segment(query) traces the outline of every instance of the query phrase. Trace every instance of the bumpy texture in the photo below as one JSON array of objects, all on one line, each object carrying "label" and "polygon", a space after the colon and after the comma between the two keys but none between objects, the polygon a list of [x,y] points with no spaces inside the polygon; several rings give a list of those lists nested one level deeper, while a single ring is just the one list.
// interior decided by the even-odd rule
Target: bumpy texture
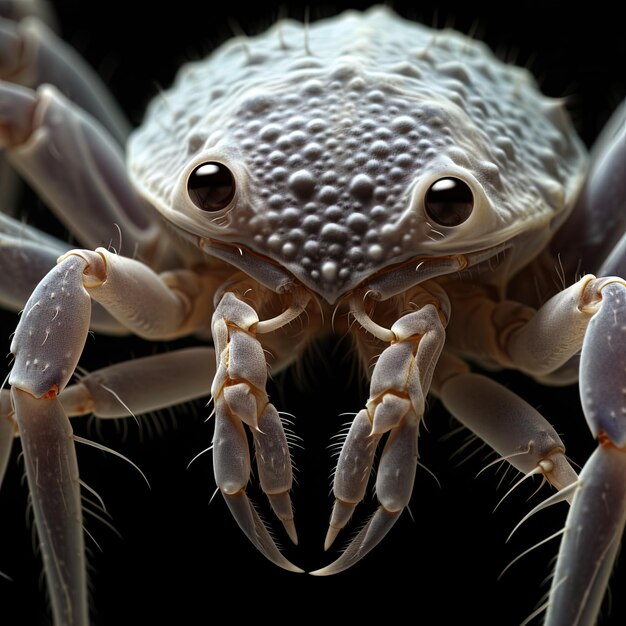
[{"label": "bumpy texture", "polygon": [[[494,246],[532,229],[539,233],[535,244],[522,252],[527,256],[546,243],[552,226],[563,218],[582,177],[586,157],[560,102],[541,96],[527,71],[499,63],[483,45],[451,31],[435,31],[402,19],[380,6],[361,14],[351,12],[307,27],[284,20],[259,37],[230,41],[205,60],[182,67],[173,89],[152,103],[144,125],[130,138],[130,173],[142,193],[174,224],[193,234],[240,245],[285,267],[300,281],[331,301],[381,269],[413,257],[466,253]],[[221,212],[204,214],[187,198],[186,183],[192,169],[206,160],[225,163],[235,174],[237,192],[232,204]],[[466,180],[474,195],[475,208],[467,222],[453,228],[432,225],[424,211],[424,196],[431,183],[449,175]]]}]

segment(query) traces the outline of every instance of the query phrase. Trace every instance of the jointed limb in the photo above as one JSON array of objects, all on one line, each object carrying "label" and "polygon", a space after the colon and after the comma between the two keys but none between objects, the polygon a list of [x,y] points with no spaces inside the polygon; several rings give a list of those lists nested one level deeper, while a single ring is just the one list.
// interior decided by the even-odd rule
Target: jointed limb
[{"label": "jointed limb", "polygon": [[[564,458],[562,444],[552,429],[542,425],[543,418],[523,401],[491,381],[472,374],[458,374],[443,382],[439,391],[444,403],[456,417],[489,443],[506,459],[525,473],[540,472],[558,488],[566,487],[572,504],[566,523],[547,608],[546,623],[550,626],[588,626],[595,622],[626,520],[626,456],[623,449],[626,444],[626,331],[626,281],[617,277],[598,278],[585,276],[572,286],[550,299],[534,315],[525,307],[522,315],[490,315],[494,327],[474,329],[482,337],[491,337],[492,359],[501,364],[515,367],[532,375],[544,377],[561,367],[580,351],[580,394],[585,417],[600,446],[585,465],[578,480]],[[512,304],[492,305],[495,310],[514,312]],[[473,328],[465,328],[466,336],[472,337]],[[472,324],[471,316],[461,322]],[[451,336],[460,337],[458,330]]]},{"label": "jointed limb", "polygon": [[[308,296],[302,292],[294,292],[291,305],[284,312],[269,320],[260,320],[254,308],[233,291],[227,291],[221,298],[213,317],[212,332],[215,344],[218,366],[212,389],[215,404],[214,465],[216,481],[236,521],[250,540],[269,560],[290,571],[300,571],[281,554],[246,494],[246,486],[250,478],[251,464],[245,426],[249,427],[253,436],[258,472],[261,486],[291,540],[298,543],[289,493],[292,485],[292,473],[290,453],[284,431],[276,409],[269,401],[266,390],[267,368],[265,353],[257,335],[278,330],[301,315],[308,301]],[[248,297],[254,304],[254,293],[248,293]]]},{"label": "jointed limb", "polygon": [[[16,360],[10,376],[15,417],[22,445],[35,516],[56,623],[83,625],[87,623],[84,553],[78,474],[70,425],[59,397],[72,376],[85,343],[89,326],[91,303],[90,290],[101,298],[120,321],[147,334],[161,332],[166,336],[175,336],[178,331],[191,332],[194,324],[200,325],[204,289],[194,289],[189,276],[183,272],[177,283],[175,273],[167,277],[168,283],[139,263],[102,251],[77,251],[68,253],[37,287],[26,305],[11,345]],[[145,291],[145,284],[151,284],[153,291]],[[211,314],[209,309],[204,311],[204,318]]]},{"label": "jointed limb", "polygon": [[82,244],[93,248],[119,241],[121,232],[122,244],[129,255],[136,255],[156,266],[166,264],[175,258],[169,236],[164,233],[153,209],[136,193],[127,176],[122,150],[99,123],[81,110],[53,87],[45,84],[37,91],[0,81],[0,147],[5,148],[8,158],[20,173],[39,193],[58,217],[79,240]]},{"label": "jointed limb", "polygon": [[417,443],[419,428],[434,369],[444,344],[445,334],[441,308],[447,308],[444,293],[438,308],[430,303],[431,297],[428,292],[421,293],[419,288],[411,301],[415,309],[421,303],[419,310],[407,313],[388,329],[378,325],[363,310],[359,294],[352,299],[351,308],[359,323],[381,340],[391,344],[381,352],[371,377],[370,396],[365,408],[357,414],[341,450],[333,482],[335,501],[325,545],[327,550],[341,529],[347,524],[355,508],[363,498],[373,466],[375,451],[384,434],[388,435],[381,456],[376,475],[376,493],[380,506],[364,527],[336,561],[312,574],[319,575],[330,575],[346,569],[362,558],[384,538],[410,501],[418,459]]}]

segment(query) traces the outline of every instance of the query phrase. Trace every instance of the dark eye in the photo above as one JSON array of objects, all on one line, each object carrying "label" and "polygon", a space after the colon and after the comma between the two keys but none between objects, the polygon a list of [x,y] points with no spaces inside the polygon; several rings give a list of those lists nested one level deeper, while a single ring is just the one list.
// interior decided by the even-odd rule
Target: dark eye
[{"label": "dark eye", "polygon": [[235,193],[235,181],[230,169],[220,162],[207,162],[196,167],[190,175],[187,184],[188,193],[193,203],[203,211],[214,212],[222,209],[229,205]]},{"label": "dark eye", "polygon": [[437,224],[448,227],[457,226],[466,221],[472,213],[474,202],[473,194],[468,184],[457,178],[448,177],[440,179],[431,185],[425,196],[425,206],[426,212]]}]

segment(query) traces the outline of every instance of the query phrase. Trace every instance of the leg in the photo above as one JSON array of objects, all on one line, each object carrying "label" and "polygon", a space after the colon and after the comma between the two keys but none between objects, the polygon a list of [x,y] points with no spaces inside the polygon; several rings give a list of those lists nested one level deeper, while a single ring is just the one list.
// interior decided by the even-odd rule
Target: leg
[{"label": "leg", "polygon": [[13,421],[12,409],[10,398],[10,394],[8,391],[0,390],[0,487],[6,471],[12,447],[12,443],[16,433],[16,427]]},{"label": "leg", "polygon": [[[58,397],[62,409],[68,417],[92,413],[98,418],[119,418],[153,411],[209,394],[211,381],[215,372],[215,357],[213,348],[191,348],[121,363],[87,374],[76,384],[66,387]],[[30,480],[33,471],[47,480],[37,479],[37,490],[32,496],[37,518],[44,518],[51,533],[62,529],[66,521],[58,515],[59,507],[53,503],[68,499],[73,502],[73,484],[77,478],[77,467],[73,465],[75,474],[65,476],[62,467],[52,464],[46,469],[45,460],[49,458],[74,460],[71,429],[57,406],[56,415],[47,413],[40,415],[40,421],[31,421],[31,415],[39,415],[35,398],[24,392],[13,393],[18,399],[15,412],[21,416],[20,432],[24,439],[23,447],[30,452],[26,469]],[[0,485],[16,431],[9,391],[0,391]],[[76,585],[82,585],[83,574],[77,571],[70,572],[58,567],[59,579],[53,578],[48,582],[52,588],[77,589]],[[63,559],[65,563],[71,562],[58,550],[71,551],[81,546],[81,538],[75,535],[83,530],[72,525],[72,536],[60,547],[55,543],[53,559]],[[76,613],[76,607],[59,609],[55,614],[56,623],[80,623],[79,619],[62,618],[63,614]],[[59,440],[64,444],[61,448],[51,435],[57,428],[64,434]],[[52,537],[43,537],[43,544],[52,544]],[[74,515],[81,515],[74,502]],[[58,448],[57,456],[50,453]],[[79,562],[73,568],[81,567]]]},{"label": "leg", "polygon": [[196,347],[136,359],[97,370],[81,377],[77,383],[66,387],[58,397],[69,418],[90,413],[101,419],[126,417],[130,415],[139,415],[208,395],[215,372],[215,350],[209,347]]},{"label": "leg", "polygon": [[[16,410],[15,418],[22,443],[26,472],[48,585],[55,624],[87,625],[88,620],[83,531],[78,472],[70,425],[56,396],[72,374],[85,341],[89,320],[89,297],[82,286],[82,266],[71,260],[57,267],[63,294],[71,306],[73,317],[69,324],[55,328],[64,331],[48,334],[49,322],[57,317],[59,325],[66,316],[56,316],[53,309],[40,305],[41,291],[36,290],[27,304],[27,308],[15,334],[11,349],[16,356],[15,367],[9,381],[14,387],[11,398]],[[48,354],[54,355],[58,362],[49,367]],[[30,330],[38,327],[41,333],[32,334]],[[43,377],[39,377],[36,370],[41,370]],[[40,355],[33,354],[39,348]]]},{"label": "leg", "polygon": [[[175,276],[168,276],[169,284],[138,262],[112,255],[103,249],[98,252],[70,253],[44,278],[27,303],[11,345],[16,360],[10,376],[15,417],[22,444],[27,476],[52,604],[55,622],[59,624],[86,624],[86,586],[79,483],[71,429],[59,397],[73,373],[86,340],[89,323],[91,292],[108,303],[117,301],[121,305],[108,304],[117,317],[147,335],[154,333],[175,336],[177,331],[187,332],[187,324],[197,323],[202,316],[196,309],[206,302],[193,296],[206,292],[207,285],[195,285],[204,288],[194,290],[188,273],[182,273],[182,281],[175,285]],[[137,299],[129,303],[128,293]],[[129,280],[136,288],[128,289]]]},{"label": "leg", "polygon": [[[13,37],[14,23],[29,17],[36,17],[43,24],[47,24],[49,28],[53,28],[55,24],[55,18],[51,9],[47,2],[36,0],[1,0],[0,5],[0,43],[0,49],[6,50],[0,60],[0,78],[5,78],[3,68],[6,64],[13,65],[15,57],[15,41]],[[0,155],[0,211],[13,216],[17,212],[21,182],[14,169],[4,155]]]},{"label": "leg", "polygon": [[[583,344],[580,381],[581,398],[586,418],[599,447],[587,462],[580,475],[580,481],[566,524],[552,583],[545,624],[551,626],[574,624],[584,626],[595,623],[617,552],[626,521],[626,395],[624,386],[626,366],[626,343],[624,332],[626,325],[626,287],[622,281],[605,285],[601,292],[601,301],[595,305],[599,308],[590,322]],[[618,374],[615,378],[608,373]]]},{"label": "leg", "polygon": [[[383,435],[388,434],[380,460],[376,477],[376,494],[380,505],[374,514],[337,560],[329,565],[312,573],[316,575],[329,575],[343,571],[361,559],[384,538],[407,505],[411,496],[418,459],[417,441],[419,428],[432,375],[444,343],[445,333],[440,313],[434,305],[428,303],[416,312],[406,314],[388,330],[377,325],[363,313],[359,296],[350,301],[352,312],[365,329],[381,339],[392,343],[380,355],[372,374],[370,396],[365,408],[357,414],[341,450],[333,482],[335,501],[325,545],[327,550],[340,531],[348,522],[356,506],[363,499],[372,469],[376,450]],[[419,299],[415,297],[409,300],[415,303]]]},{"label": "leg", "polygon": [[[613,115],[592,151],[592,160],[588,177],[571,216],[554,238],[551,244],[551,249],[555,258],[559,255],[565,276],[568,280],[580,273],[595,272],[601,275],[625,275],[617,265],[601,267],[605,261],[607,250],[615,249],[626,228],[626,181],[623,173],[626,166],[626,102],[623,102]],[[626,255],[621,255],[622,262]]]},{"label": "leg", "polygon": [[[488,346],[491,337],[492,356],[503,365],[516,368],[533,376],[544,378],[560,368],[582,349],[580,364],[580,390],[583,408],[590,427],[601,446],[582,470],[567,521],[550,597],[546,624],[550,626],[575,624],[580,626],[593,624],[596,617],[626,518],[626,486],[623,448],[626,444],[624,381],[626,345],[624,333],[626,326],[626,288],[624,279],[587,276],[549,300],[533,316],[505,302],[495,306],[494,311],[509,309],[509,316],[496,314],[490,317],[500,323],[496,329],[473,328],[470,321],[462,334],[457,327],[448,337],[468,336]],[[543,427],[532,409],[508,392],[473,376],[471,394],[463,386],[469,375],[461,374],[443,383],[441,389],[442,399],[454,414],[515,465],[518,459],[526,463],[525,455],[516,456],[526,446],[531,452],[539,433],[549,444],[545,452],[562,447],[560,442]],[[573,483],[573,475],[555,480],[545,473],[544,457],[533,458],[531,466],[518,468],[526,473],[535,466],[557,487]],[[518,424],[508,427],[512,412]],[[512,437],[508,444],[502,442],[502,435]]]},{"label": "leg", "polygon": [[451,414],[488,444],[504,459],[525,475],[541,473],[556,489],[562,489],[576,483],[577,475],[565,457],[565,446],[554,429],[532,406],[498,383],[484,376],[470,373],[464,373],[450,377],[444,381],[437,393]]},{"label": "leg", "polygon": [[[301,572],[282,555],[246,494],[246,486],[250,478],[251,464],[245,426],[249,427],[252,432],[256,454],[256,461],[261,487],[291,540],[297,542],[289,491],[292,485],[291,459],[285,434],[276,409],[270,402],[265,390],[267,379],[267,366],[263,347],[255,335],[277,330],[300,315],[307,303],[309,297],[295,293],[291,307],[274,319],[260,321],[254,309],[233,292],[229,291],[223,295],[213,317],[212,331],[218,359],[218,367],[212,388],[215,405],[214,464],[216,480],[228,506],[243,532],[264,556],[284,569]],[[247,298],[255,298],[247,292]]]},{"label": "leg", "polygon": [[35,88],[43,84],[52,84],[75,103],[98,120],[111,134],[120,146],[124,145],[130,130],[130,125],[98,76],[73,49],[55,35],[53,31],[42,21],[36,17],[27,16],[19,20],[0,18],[0,49],[4,52],[0,58],[0,79],[28,87]]},{"label": "leg", "polygon": [[[0,274],[0,305],[16,312],[22,310],[30,295],[49,270],[55,265],[58,258],[70,250],[71,246],[33,227],[24,224],[0,212],[0,266],[3,270]],[[128,334],[127,330],[118,322],[98,303],[93,303],[90,327],[95,331],[111,335]]]},{"label": "leg", "polygon": [[82,243],[93,248],[101,244],[106,245],[119,240],[119,230],[122,235],[122,244],[129,252],[156,264],[173,261],[170,240],[162,230],[156,212],[136,194],[127,176],[121,150],[102,127],[51,87],[45,85],[37,92],[0,81],[0,146],[5,147],[12,163]]},{"label": "leg", "polygon": [[[626,520],[626,439],[625,398],[626,344],[623,333],[626,326],[626,290],[623,280],[614,281],[593,281],[581,296],[581,308],[593,314],[584,337],[580,362],[580,395],[586,418],[599,447],[583,468],[562,539],[547,608],[545,625],[590,625],[595,623],[618,549]],[[599,268],[599,275],[626,276],[626,187],[623,174],[626,163],[626,101],[616,112],[594,148],[590,173],[572,217],[555,238],[552,249],[564,254],[566,271],[571,271],[580,263],[591,269]],[[568,254],[572,241],[576,242],[573,254]]]}]

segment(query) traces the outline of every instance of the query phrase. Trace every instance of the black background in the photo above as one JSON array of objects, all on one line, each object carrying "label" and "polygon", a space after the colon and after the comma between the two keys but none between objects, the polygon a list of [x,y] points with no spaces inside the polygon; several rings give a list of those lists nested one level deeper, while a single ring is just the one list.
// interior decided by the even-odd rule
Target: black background
[{"label": "black background", "polygon": [[[88,418],[73,422],[77,433],[97,439],[126,455],[143,469],[153,487],[149,490],[136,471],[113,456],[79,446],[81,477],[101,494],[122,540],[95,518],[86,521],[102,552],[88,539],[93,590],[93,623],[100,626],[161,623],[200,624],[216,622],[216,607],[223,608],[226,619],[292,621],[308,618],[334,623],[380,619],[424,624],[473,623],[508,626],[518,624],[532,612],[544,593],[558,543],[554,541],[520,560],[497,582],[498,575],[513,558],[560,527],[566,513],[565,504],[537,514],[506,544],[511,529],[549,490],[531,498],[538,481],[519,488],[493,513],[494,507],[512,483],[512,473],[498,486],[500,475],[493,468],[475,477],[487,463],[485,450],[461,465],[455,453],[465,440],[463,434],[445,438],[456,426],[436,402],[432,402],[420,441],[421,461],[441,482],[419,469],[410,507],[382,545],[349,571],[327,579],[286,573],[266,561],[241,534],[219,496],[209,503],[215,487],[210,453],[186,468],[192,457],[210,444],[213,424],[204,422],[209,410],[200,402],[163,416],[164,432],[158,434],[155,419],[144,424],[142,435],[129,419],[127,432],[108,423],[101,430]],[[395,3],[399,13],[436,26],[452,25],[464,32],[474,31],[505,58],[530,67],[549,96],[567,96],[580,134],[590,144],[625,91],[623,32],[608,3],[586,3],[581,13],[570,3],[543,2],[505,3],[438,3]],[[251,9],[238,0],[219,5],[179,0],[160,10],[155,3],[117,3],[56,2],[63,35],[100,71],[135,125],[139,123],[146,104],[160,86],[167,87],[180,63],[202,55],[231,35],[229,16],[249,35],[260,31],[280,14],[303,19],[303,7],[269,2]],[[348,347],[340,346],[300,387],[291,374],[278,378],[269,393],[279,408],[297,415],[296,433],[302,437],[307,451],[295,453],[299,483],[293,494],[301,546],[286,551],[288,557],[308,571],[322,566],[330,560],[321,550],[330,508],[329,477],[332,465],[326,445],[347,418],[339,414],[359,410],[366,395],[340,357]],[[17,442],[0,498],[0,570],[14,578],[12,583],[0,579],[0,624],[48,624],[40,563],[32,548],[32,523],[26,523],[26,490]],[[576,388],[544,389],[512,373],[498,377],[540,409],[562,434],[573,459],[582,464],[594,447],[578,405]],[[141,341],[90,338],[82,366],[91,369],[155,350]],[[611,581],[611,603],[604,603],[602,624],[626,624],[625,563]],[[334,14],[338,8],[364,8],[368,3],[310,4],[310,19]],[[0,317],[5,354],[16,316]],[[41,211],[32,199],[32,215]]]}]

